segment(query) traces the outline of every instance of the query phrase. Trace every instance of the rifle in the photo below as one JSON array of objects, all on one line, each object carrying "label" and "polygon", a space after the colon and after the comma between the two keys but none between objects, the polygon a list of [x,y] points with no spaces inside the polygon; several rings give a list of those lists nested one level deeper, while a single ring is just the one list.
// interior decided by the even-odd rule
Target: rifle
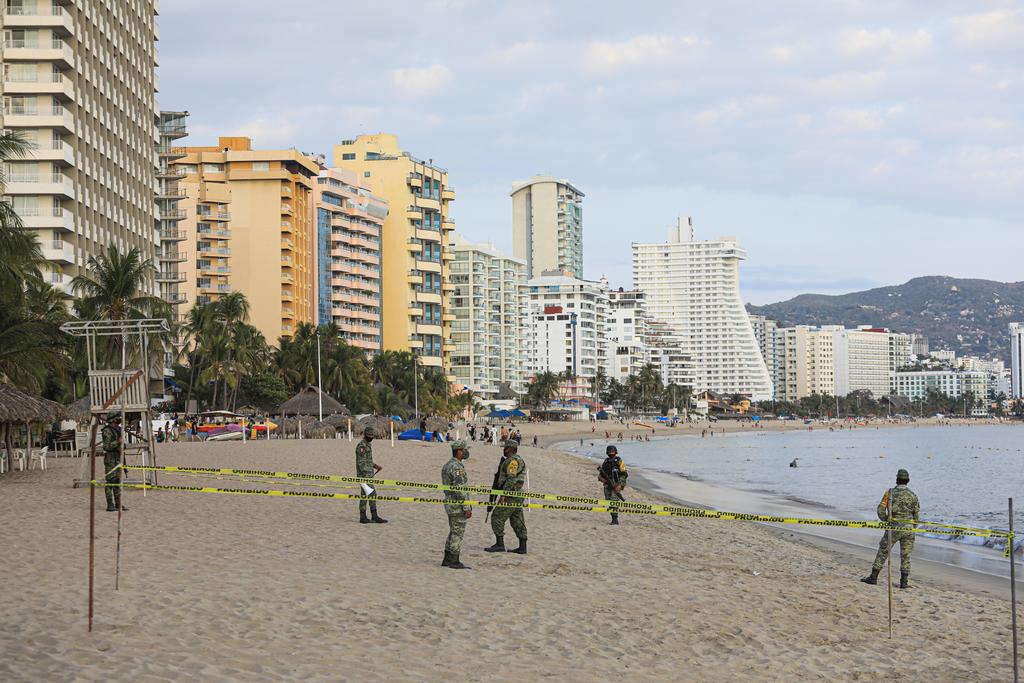
[{"label": "rifle", "polygon": [[[489,495],[488,505],[486,509],[485,522],[486,523],[493,508],[493,504],[497,498],[497,494],[493,493]],[[501,465],[504,461],[504,457],[502,459],[492,481],[492,490],[497,489],[499,483],[501,472]]]}]

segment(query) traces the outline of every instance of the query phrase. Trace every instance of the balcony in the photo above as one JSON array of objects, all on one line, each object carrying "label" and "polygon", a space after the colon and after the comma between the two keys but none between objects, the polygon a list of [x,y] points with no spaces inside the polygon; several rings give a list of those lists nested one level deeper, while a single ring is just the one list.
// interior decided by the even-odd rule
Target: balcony
[{"label": "balcony", "polygon": [[74,264],[74,247],[70,244],[61,240],[54,240],[49,242],[44,243],[42,250],[43,256],[47,261],[59,263],[70,264]]},{"label": "balcony", "polygon": [[[75,60],[73,51],[69,45],[60,39],[54,39],[49,41],[36,38],[6,38],[4,42],[4,61],[18,61],[51,62],[61,70],[69,70],[75,68]],[[6,22],[9,17],[5,14],[5,28],[12,28]],[[11,15],[12,19],[17,15]]]},{"label": "balcony", "polygon": [[198,291],[210,293],[228,293],[232,290],[230,284],[223,283],[201,282],[198,285]]},{"label": "balcony", "polygon": [[72,277],[62,272],[52,272],[46,275],[46,282],[56,289],[61,291],[66,294],[72,294],[71,283]]},{"label": "balcony", "polygon": [[187,197],[187,190],[173,186],[171,187],[159,187],[156,193],[156,198],[159,200],[180,200]]},{"label": "balcony", "polygon": [[437,198],[424,196],[417,196],[415,200],[416,206],[425,209],[436,211],[440,211],[441,207],[440,202]]},{"label": "balcony", "polygon": [[76,199],[73,181],[60,173],[56,173],[48,176],[41,177],[21,176],[13,173],[8,177],[6,190],[8,195],[54,195],[66,199]]},{"label": "balcony", "polygon": [[205,213],[197,213],[197,220],[202,221],[226,221],[230,220],[231,216],[230,212],[224,211],[210,211]]},{"label": "balcony", "polygon": [[56,34],[68,36],[74,34],[74,23],[72,18],[62,6],[44,6],[38,5],[34,7],[7,5],[3,10],[3,19],[4,27],[8,29],[17,28],[29,28],[34,29],[47,28]]},{"label": "balcony", "polygon": [[441,194],[442,200],[447,201],[454,201],[456,197],[455,196],[455,191],[453,187],[449,186],[443,189]]},{"label": "balcony", "polygon": [[25,158],[34,160],[55,162],[59,165],[75,166],[75,155],[74,150],[71,145],[59,140],[42,143],[37,143],[33,149],[29,150]]},{"label": "balcony", "polygon": [[204,249],[204,243],[200,243],[199,249],[197,251],[197,256],[222,257],[230,256],[231,252],[231,249],[226,247],[212,247],[206,246]]},{"label": "balcony", "polygon": [[164,296],[163,298],[169,303],[177,305],[178,304],[183,304],[188,301],[187,296],[183,293],[171,293]]},{"label": "balcony", "polygon": [[288,251],[294,251],[294,242],[290,239],[286,238],[281,240],[281,249]]},{"label": "balcony", "polygon": [[188,237],[184,231],[174,230],[166,230],[162,229],[158,231],[159,239],[163,242],[175,242],[184,240]]},{"label": "balcony", "polygon": [[186,276],[184,273],[172,272],[157,272],[155,278],[158,283],[182,283],[186,281]]},{"label": "balcony", "polygon": [[206,264],[207,265],[198,265],[197,270],[201,275],[216,276],[223,276],[228,275],[232,272],[230,266]]},{"label": "balcony", "polygon": [[63,230],[74,233],[74,223],[72,211],[57,207],[47,209],[37,208],[30,210],[24,209],[17,211],[25,228]]},{"label": "balcony", "polygon": [[198,239],[230,239],[231,235],[231,230],[224,228],[201,228],[197,230]]},{"label": "balcony", "polygon": [[186,173],[183,168],[176,166],[171,166],[165,169],[157,169],[156,177],[166,179],[180,179],[185,177]]},{"label": "balcony", "polygon": [[12,104],[4,106],[4,123],[7,128],[29,127],[34,128],[53,128],[71,136],[76,133],[74,118],[71,112],[62,106],[48,106],[38,107],[33,104],[28,106]]},{"label": "balcony", "polygon": [[157,212],[157,218],[161,220],[181,220],[185,218],[185,210],[181,209],[166,209],[160,208]]},{"label": "balcony", "polygon": [[183,251],[170,251],[157,254],[157,260],[167,262],[182,262],[186,261],[188,257],[187,252]]},{"label": "balcony", "polygon": [[185,123],[179,123],[168,122],[158,124],[158,131],[160,136],[175,139],[187,136],[187,129]]},{"label": "balcony", "polygon": [[187,156],[187,152],[186,147],[165,145],[159,145],[155,148],[160,157],[170,159],[179,159]]},{"label": "balcony", "polygon": [[9,73],[4,76],[4,92],[8,95],[51,95],[62,100],[75,101],[75,91],[73,82],[69,79],[60,74],[55,73],[46,75],[34,74],[28,77],[17,77]]},{"label": "balcony", "polygon": [[421,209],[415,206],[410,205],[406,211],[406,218],[413,220],[418,220],[422,219],[423,215]]},{"label": "balcony", "polygon": [[446,217],[442,223],[442,230],[448,231],[455,230],[456,226],[455,221],[451,219]]},{"label": "balcony", "polygon": [[290,204],[282,204],[280,208],[280,214],[285,215],[291,216],[295,214]]}]

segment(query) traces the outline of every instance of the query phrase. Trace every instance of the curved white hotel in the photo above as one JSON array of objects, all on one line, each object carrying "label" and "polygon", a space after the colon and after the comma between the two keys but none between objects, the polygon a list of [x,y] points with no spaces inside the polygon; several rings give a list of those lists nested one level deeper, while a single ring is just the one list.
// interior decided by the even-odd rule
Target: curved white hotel
[{"label": "curved white hotel", "polygon": [[772,400],[772,382],[742,300],[739,287],[739,262],[747,257],[735,238],[728,237],[705,241],[694,241],[692,220],[680,221],[670,230],[668,241],[663,243],[632,243],[634,286],[646,294],[648,316],[673,328],[681,340],[684,353],[693,359],[696,391],[708,389],[723,394],[743,394],[754,400]]}]

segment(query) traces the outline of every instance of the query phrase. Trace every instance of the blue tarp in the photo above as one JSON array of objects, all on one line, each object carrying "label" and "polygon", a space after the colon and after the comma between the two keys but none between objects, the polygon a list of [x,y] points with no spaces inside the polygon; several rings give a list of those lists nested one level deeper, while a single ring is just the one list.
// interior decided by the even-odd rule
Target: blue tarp
[{"label": "blue tarp", "polygon": [[[417,441],[424,440],[422,433],[417,427],[413,429],[410,429],[403,432],[397,436],[397,440],[415,440]],[[429,440],[433,440],[434,433],[428,430],[427,434]],[[444,434],[439,432],[438,436],[442,442],[444,439]]]},{"label": "blue tarp", "polygon": [[521,410],[517,408],[512,410],[513,411],[509,411],[510,416],[517,417],[526,417],[526,413],[525,413]]},{"label": "blue tarp", "polygon": [[510,411],[504,410],[495,410],[490,412],[487,416],[489,418],[506,418],[511,416]]}]

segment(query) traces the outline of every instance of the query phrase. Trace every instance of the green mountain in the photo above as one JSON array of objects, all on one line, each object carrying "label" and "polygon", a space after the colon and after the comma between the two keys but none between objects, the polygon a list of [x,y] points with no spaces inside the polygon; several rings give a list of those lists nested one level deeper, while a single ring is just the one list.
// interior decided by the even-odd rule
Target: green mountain
[{"label": "green mountain", "polygon": [[959,355],[973,355],[1008,360],[1009,323],[1024,321],[1024,282],[1008,283],[976,279],[963,279],[941,276],[928,276],[913,279],[901,285],[884,287],[840,295],[803,294],[787,301],[761,306],[748,306],[748,311],[777,320],[782,326],[839,324],[849,327],[868,325],[888,328],[901,332],[922,334],[928,337],[931,349],[946,349],[955,351]]}]

